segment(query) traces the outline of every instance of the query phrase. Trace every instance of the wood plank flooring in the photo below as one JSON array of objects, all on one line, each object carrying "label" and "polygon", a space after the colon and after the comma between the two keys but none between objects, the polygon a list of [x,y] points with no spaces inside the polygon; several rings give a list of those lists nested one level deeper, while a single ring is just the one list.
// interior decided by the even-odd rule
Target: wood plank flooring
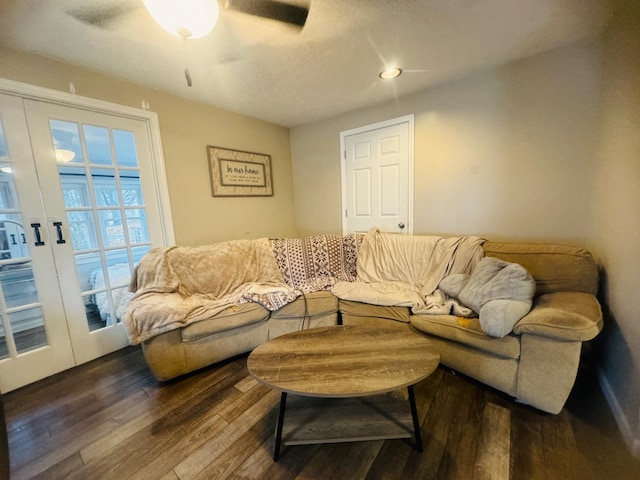
[{"label": "wood plank flooring", "polygon": [[560,415],[548,415],[513,401],[510,397],[442,367],[416,386],[416,398],[422,426],[424,453],[417,453],[410,439],[283,447],[279,463],[272,460],[273,435],[280,394],[255,381],[248,373],[244,355],[162,385],[151,377],[138,347],[130,347],[103,358],[4,395],[9,434],[12,479],[158,479],[162,480],[211,479],[463,479],[563,480],[640,479],[640,462],[629,455],[588,364],[583,365],[568,404]]}]

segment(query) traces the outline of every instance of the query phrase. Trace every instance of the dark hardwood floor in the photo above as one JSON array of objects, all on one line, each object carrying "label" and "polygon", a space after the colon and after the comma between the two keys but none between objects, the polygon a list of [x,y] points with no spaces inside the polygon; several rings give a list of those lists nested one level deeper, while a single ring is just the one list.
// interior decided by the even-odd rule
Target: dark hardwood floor
[{"label": "dark hardwood floor", "polygon": [[247,372],[245,355],[168,383],[158,384],[150,375],[139,348],[131,347],[3,396],[8,423],[12,479],[207,479],[229,478],[268,479],[503,479],[620,480],[640,478],[640,462],[629,455],[595,380],[594,372],[584,363],[569,401],[560,416],[545,414],[514,402],[511,398],[443,367],[415,387],[425,451],[418,454],[409,440],[394,440],[283,447],[280,462],[272,462],[273,434],[280,394],[256,382]]}]

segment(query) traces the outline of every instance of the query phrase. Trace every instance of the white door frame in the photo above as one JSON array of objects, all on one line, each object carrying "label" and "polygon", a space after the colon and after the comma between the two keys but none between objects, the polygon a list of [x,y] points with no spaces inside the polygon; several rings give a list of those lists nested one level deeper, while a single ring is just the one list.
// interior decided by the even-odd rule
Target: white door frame
[{"label": "white door frame", "polygon": [[175,235],[173,227],[170,203],[160,135],[159,122],[157,113],[141,109],[121,105],[37,86],[0,78],[0,93],[72,107],[139,120],[147,124],[151,149],[152,161],[155,186],[156,199],[160,208],[160,218],[164,245],[175,245]]},{"label": "white door frame", "polygon": [[347,218],[346,214],[347,206],[346,163],[346,137],[352,135],[383,128],[404,123],[408,123],[408,173],[409,177],[408,194],[408,212],[409,224],[407,230],[408,235],[413,234],[414,206],[414,113],[408,115],[345,131],[340,132],[341,179],[342,209],[342,234],[347,234]]}]

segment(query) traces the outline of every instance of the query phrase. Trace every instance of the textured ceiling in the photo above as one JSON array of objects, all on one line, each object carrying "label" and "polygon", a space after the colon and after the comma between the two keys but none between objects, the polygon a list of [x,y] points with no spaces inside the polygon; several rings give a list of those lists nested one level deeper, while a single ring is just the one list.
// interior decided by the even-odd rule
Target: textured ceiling
[{"label": "textured ceiling", "polygon": [[[310,12],[305,27],[300,31],[279,22],[223,10],[216,28],[205,38],[185,42],[167,33],[155,24],[139,0],[0,0],[0,43],[60,60],[184,97],[287,126],[295,126],[334,116],[355,109],[385,102],[470,72],[554,48],[598,33],[609,17],[608,0],[285,0],[291,3],[310,5]],[[122,14],[99,26],[90,26],[75,19],[67,13],[88,5],[98,13],[114,9]],[[386,65],[399,65],[405,73],[394,81],[378,79],[377,74]],[[185,64],[189,67],[194,86],[188,88],[184,75]]]}]

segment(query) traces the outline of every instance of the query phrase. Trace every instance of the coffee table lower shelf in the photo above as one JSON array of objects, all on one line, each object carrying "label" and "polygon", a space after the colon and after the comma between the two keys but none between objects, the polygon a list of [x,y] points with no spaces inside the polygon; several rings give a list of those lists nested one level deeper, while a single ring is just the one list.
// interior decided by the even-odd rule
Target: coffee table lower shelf
[{"label": "coffee table lower shelf", "polygon": [[333,443],[390,439],[415,438],[417,451],[422,451],[422,443],[415,411],[415,400],[413,396],[413,388],[409,388],[409,402],[396,393],[363,397],[339,398],[324,398],[300,396],[283,393],[280,406],[280,417],[276,427],[276,433],[274,449],[274,460],[278,460],[281,446]]}]

